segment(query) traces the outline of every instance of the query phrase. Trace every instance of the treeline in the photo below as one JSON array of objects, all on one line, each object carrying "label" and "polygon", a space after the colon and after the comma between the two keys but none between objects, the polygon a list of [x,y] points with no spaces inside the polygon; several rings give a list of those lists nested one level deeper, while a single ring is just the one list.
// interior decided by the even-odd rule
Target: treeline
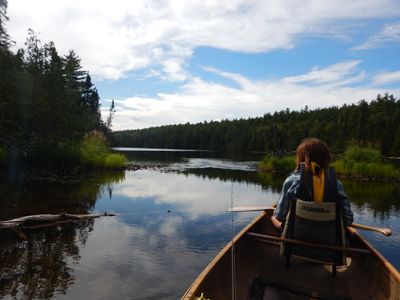
[{"label": "treeline", "polygon": [[114,142],[116,146],[137,147],[178,148],[235,151],[258,151],[285,152],[294,150],[301,140],[306,137],[317,137],[327,142],[331,149],[336,152],[342,152],[349,141],[371,144],[380,149],[383,154],[388,155],[400,156],[400,100],[391,95],[385,94],[370,102],[362,100],[357,104],[311,110],[306,107],[300,111],[290,111],[289,109],[271,114],[267,113],[263,117],[235,120],[214,121],[195,124],[185,124],[155,127],[146,129],[118,131],[114,132]]},{"label": "treeline", "polygon": [[107,133],[108,129],[102,120],[100,114],[99,96],[88,72],[82,69],[79,58],[75,52],[71,50],[67,55],[60,55],[53,42],[42,43],[35,34],[33,30],[29,30],[25,47],[14,52],[10,50],[13,43],[5,28],[7,0],[0,0],[0,164],[11,172],[16,172],[24,168],[42,168],[54,170],[72,168],[81,163],[81,143],[87,133],[94,131]]}]

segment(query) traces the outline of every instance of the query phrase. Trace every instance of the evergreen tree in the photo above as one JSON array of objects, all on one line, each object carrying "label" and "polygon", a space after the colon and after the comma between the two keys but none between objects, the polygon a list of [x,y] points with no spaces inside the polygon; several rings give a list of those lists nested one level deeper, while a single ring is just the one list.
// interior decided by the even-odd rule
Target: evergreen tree
[{"label": "evergreen tree", "polygon": [[68,54],[63,58],[64,68],[65,77],[67,86],[70,90],[75,91],[83,91],[84,83],[86,79],[86,72],[82,70],[81,64],[80,63],[80,59],[74,51],[70,50]]},{"label": "evergreen tree", "polygon": [[113,117],[116,111],[114,101],[113,99],[109,109],[109,113],[106,123],[107,128],[110,130],[111,130]]},{"label": "evergreen tree", "polygon": [[[99,95],[88,74],[82,70],[78,56],[72,51],[62,58],[59,54],[53,42],[42,44],[34,31],[30,29],[25,45],[25,49],[19,49],[15,55],[7,49],[0,47],[0,148],[6,149],[10,160],[18,161],[16,165],[25,163],[30,166],[48,166],[52,167],[62,160],[76,155],[76,146],[86,133],[95,129],[101,129],[105,132],[99,109]],[[3,25],[5,1],[1,1],[1,20]],[[1,30],[5,29],[1,25]]]},{"label": "evergreen tree", "polygon": [[217,122],[163,126],[138,130],[114,131],[114,140],[117,146],[147,147],[204,149],[238,151],[271,151],[276,152],[293,151],[303,138],[313,136],[325,140],[331,147],[331,151],[342,152],[348,142],[370,143],[379,146],[383,154],[400,155],[398,132],[400,125],[400,99],[396,99],[391,95],[384,94],[384,96],[378,95],[377,99],[369,103],[363,100],[356,104],[312,110],[307,107],[298,112],[287,110],[264,115],[263,117]]},{"label": "evergreen tree", "polygon": [[85,80],[83,87],[81,101],[81,105],[86,108],[89,108],[91,112],[95,113],[99,113],[99,96],[97,90],[94,86],[91,80],[91,78],[89,74],[87,74]]},{"label": "evergreen tree", "polygon": [[80,102],[80,106],[83,114],[82,119],[83,124],[87,131],[90,128],[103,129],[103,124],[101,120],[100,109],[100,98],[96,89],[92,82],[89,74],[87,72],[81,93]]},{"label": "evergreen tree", "polygon": [[7,0],[0,0],[0,48],[6,49],[9,47],[10,43],[10,38],[6,31],[5,26],[5,22],[8,21],[7,12]]}]

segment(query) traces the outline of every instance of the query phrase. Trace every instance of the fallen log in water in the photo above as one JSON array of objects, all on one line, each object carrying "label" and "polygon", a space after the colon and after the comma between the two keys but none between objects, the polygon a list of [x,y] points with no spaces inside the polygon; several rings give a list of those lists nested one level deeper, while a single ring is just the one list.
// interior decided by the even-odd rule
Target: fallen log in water
[{"label": "fallen log in water", "polygon": [[117,214],[104,212],[100,214],[69,214],[65,213],[55,214],[45,214],[31,215],[4,221],[0,221],[0,229],[11,228],[9,229],[18,228],[40,228],[52,226],[57,225],[63,223],[83,220],[87,219],[96,218],[103,216],[114,216]]}]

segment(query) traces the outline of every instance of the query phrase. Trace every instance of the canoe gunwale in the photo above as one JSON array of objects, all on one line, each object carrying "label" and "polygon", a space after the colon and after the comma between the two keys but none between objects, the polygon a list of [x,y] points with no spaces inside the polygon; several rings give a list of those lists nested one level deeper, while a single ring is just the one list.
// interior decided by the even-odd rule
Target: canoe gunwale
[{"label": "canoe gunwale", "polygon": [[365,239],[357,233],[359,232],[353,228],[349,228],[348,226],[348,229],[353,236],[353,238],[354,238],[358,239],[361,243],[365,245],[365,246],[372,254],[389,272],[396,280],[399,285],[400,285],[400,273],[382,254]]},{"label": "canoe gunwale", "polygon": [[[214,258],[205,268],[193,282],[189,288],[182,297],[181,300],[188,299],[192,299],[191,297],[197,293],[201,283],[206,276],[218,263],[221,258],[229,251],[231,251],[232,241],[230,241]],[[265,211],[259,215],[254,219],[247,225],[235,236],[233,240],[233,245],[247,233],[251,227],[252,227],[264,217],[268,213]]]}]

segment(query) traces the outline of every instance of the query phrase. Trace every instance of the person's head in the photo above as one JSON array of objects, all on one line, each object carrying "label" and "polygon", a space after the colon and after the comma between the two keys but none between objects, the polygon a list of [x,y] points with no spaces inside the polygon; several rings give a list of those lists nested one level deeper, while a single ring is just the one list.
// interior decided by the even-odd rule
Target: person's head
[{"label": "person's head", "polygon": [[314,138],[306,138],[300,143],[296,150],[296,159],[297,171],[300,167],[300,163],[305,163],[307,170],[310,166],[311,162],[316,162],[322,169],[328,166],[331,160],[330,152],[326,143],[318,139]]}]

